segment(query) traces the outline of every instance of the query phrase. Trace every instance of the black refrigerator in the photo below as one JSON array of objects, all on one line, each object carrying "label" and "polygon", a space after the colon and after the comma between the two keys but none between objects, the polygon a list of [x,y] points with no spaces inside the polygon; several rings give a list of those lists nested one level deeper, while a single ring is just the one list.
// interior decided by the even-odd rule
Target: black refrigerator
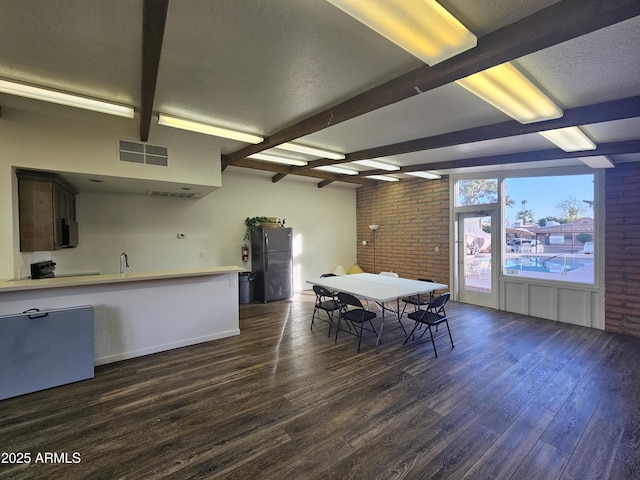
[{"label": "black refrigerator", "polygon": [[254,295],[255,299],[264,303],[279,300],[292,298],[292,228],[258,228],[252,232],[251,240],[252,266],[254,277]]}]

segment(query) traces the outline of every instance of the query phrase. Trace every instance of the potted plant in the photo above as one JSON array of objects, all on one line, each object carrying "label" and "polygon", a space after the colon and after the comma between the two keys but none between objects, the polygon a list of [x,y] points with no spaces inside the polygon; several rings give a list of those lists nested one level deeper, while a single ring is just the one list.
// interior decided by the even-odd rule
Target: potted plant
[{"label": "potted plant", "polygon": [[254,217],[246,217],[245,222],[246,229],[244,239],[246,241],[250,240],[252,231],[258,228],[263,224],[269,222],[269,218],[262,216],[258,216]]}]

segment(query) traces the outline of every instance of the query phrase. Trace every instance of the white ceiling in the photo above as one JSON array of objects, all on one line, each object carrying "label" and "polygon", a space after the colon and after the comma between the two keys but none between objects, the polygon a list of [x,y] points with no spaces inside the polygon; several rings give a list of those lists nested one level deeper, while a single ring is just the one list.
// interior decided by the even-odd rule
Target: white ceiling
[{"label": "white ceiling", "polygon": [[[170,0],[160,61],[153,110],[269,136],[330,107],[422,66],[421,62],[323,0]],[[143,17],[143,0],[0,0],[0,77],[94,97],[140,108]],[[635,17],[516,59],[515,63],[564,110],[640,95],[640,17]],[[346,153],[503,122],[510,118],[455,84],[448,84],[307,135],[297,141]],[[444,0],[440,2],[480,38],[558,2],[550,0]],[[406,166],[556,148],[536,133],[390,156],[391,163]],[[640,121],[636,118],[585,126],[584,130],[597,144],[640,139]],[[222,154],[230,154],[246,146],[240,142],[221,140]],[[580,164],[577,158],[544,161],[541,166]],[[638,152],[610,158],[622,161],[640,161]],[[265,171],[278,172],[271,164],[261,163]],[[440,173],[458,171],[454,162]]]}]

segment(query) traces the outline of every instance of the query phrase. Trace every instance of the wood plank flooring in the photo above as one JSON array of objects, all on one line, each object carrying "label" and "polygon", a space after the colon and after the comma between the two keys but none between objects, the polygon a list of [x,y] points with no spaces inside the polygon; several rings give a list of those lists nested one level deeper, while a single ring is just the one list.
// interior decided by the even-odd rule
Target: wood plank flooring
[{"label": "wood plank flooring", "polygon": [[[452,302],[448,309],[455,346],[452,350],[447,336],[437,340],[439,357],[435,358],[428,337],[403,345],[403,331],[386,329],[379,354],[374,351],[374,338],[365,332],[361,354],[356,354],[357,338],[341,334],[337,344],[327,336],[328,324],[319,322],[310,330],[313,295],[303,292],[292,301],[241,306],[240,336],[98,367],[94,379],[0,402],[0,480],[9,479],[386,479],[640,479],[640,339]],[[30,464],[17,464],[9,454],[30,453]]]}]

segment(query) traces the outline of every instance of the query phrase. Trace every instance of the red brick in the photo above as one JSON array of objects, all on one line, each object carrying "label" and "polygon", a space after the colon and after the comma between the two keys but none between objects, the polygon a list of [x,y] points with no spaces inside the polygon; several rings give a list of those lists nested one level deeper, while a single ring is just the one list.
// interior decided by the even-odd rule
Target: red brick
[{"label": "red brick", "polygon": [[637,294],[640,283],[640,192],[640,164],[634,163],[618,164],[615,169],[606,172],[605,189],[606,218],[605,223],[605,249],[606,253],[605,272],[605,330],[640,337],[640,305]]}]

